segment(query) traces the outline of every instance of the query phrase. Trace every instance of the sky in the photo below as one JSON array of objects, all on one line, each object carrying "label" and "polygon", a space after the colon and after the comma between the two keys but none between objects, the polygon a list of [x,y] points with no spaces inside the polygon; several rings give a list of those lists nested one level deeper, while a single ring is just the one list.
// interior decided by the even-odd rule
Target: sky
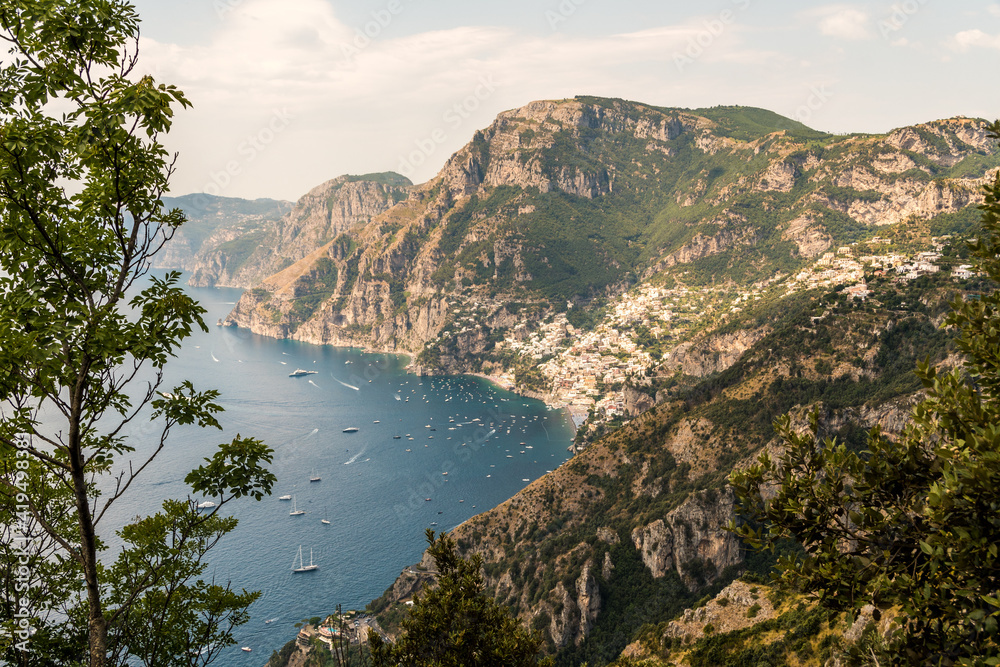
[{"label": "sky", "polygon": [[590,95],[621,98],[664,107],[696,108],[734,104],[767,108],[823,131],[882,133],[906,125],[959,115],[992,119],[1000,118],[1000,87],[995,83],[1000,59],[1000,3],[984,0],[906,0],[895,2],[832,3],[783,0],[492,0],[135,0],[142,29],[139,71],[182,89],[194,106],[179,112],[165,145],[180,154],[171,195],[201,192],[232,197],[296,200],[312,188],[336,176],[395,170],[419,184],[435,176],[450,156],[502,112],[538,100]]}]

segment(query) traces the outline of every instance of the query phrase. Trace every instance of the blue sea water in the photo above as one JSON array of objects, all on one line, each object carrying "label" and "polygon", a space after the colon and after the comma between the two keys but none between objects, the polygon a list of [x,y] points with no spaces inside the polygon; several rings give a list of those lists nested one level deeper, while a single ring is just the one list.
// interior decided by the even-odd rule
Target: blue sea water
[{"label": "blue sea water", "polygon": [[[239,527],[210,552],[206,577],[264,594],[251,608],[251,620],[236,631],[238,645],[225,650],[215,664],[225,667],[263,664],[271,653],[295,636],[296,621],[333,612],[337,604],[360,609],[390,586],[403,567],[418,561],[425,546],[424,529],[447,530],[500,503],[568,459],[574,429],[568,415],[471,377],[419,377],[405,373],[406,358],[264,338],[239,329],[214,326],[239,299],[240,289],[186,288],[208,311],[209,333],[196,332],[167,366],[166,381],[168,388],[190,379],[197,389],[219,389],[224,431],[179,426],[170,434],[165,448],[106,520],[101,532],[113,550],[117,541],[111,530],[135,516],[155,512],[164,498],[186,498],[185,474],[212,454],[214,446],[239,434],[260,438],[274,449],[275,493],[259,502],[244,498],[225,505],[222,511],[239,518]],[[159,432],[138,424],[130,434],[142,453],[154,446]],[[320,567],[311,573],[291,572],[299,547]],[[292,502],[277,499],[288,493],[306,514],[291,517]],[[288,377],[296,368],[317,372],[303,377]]]}]

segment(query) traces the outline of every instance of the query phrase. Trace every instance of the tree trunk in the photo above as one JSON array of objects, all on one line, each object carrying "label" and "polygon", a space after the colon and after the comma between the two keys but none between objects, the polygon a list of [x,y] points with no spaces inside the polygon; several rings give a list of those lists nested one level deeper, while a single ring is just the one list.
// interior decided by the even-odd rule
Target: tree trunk
[{"label": "tree trunk", "polygon": [[[107,623],[104,617],[98,577],[96,546],[96,534],[89,502],[85,466],[85,458],[81,441],[80,422],[83,388],[81,382],[74,389],[70,405],[68,446],[73,487],[76,502],[80,535],[80,556],[83,567],[88,601],[88,629],[89,667],[105,667],[107,653]],[[85,378],[90,364],[85,362],[80,376]]]}]

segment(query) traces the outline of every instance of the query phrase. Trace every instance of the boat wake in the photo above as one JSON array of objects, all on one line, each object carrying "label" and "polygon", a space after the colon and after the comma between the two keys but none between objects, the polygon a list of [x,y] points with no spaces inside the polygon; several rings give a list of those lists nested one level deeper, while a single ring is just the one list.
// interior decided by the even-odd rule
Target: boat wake
[{"label": "boat wake", "polygon": [[[335,381],[336,381],[343,386],[352,389],[356,391],[359,391],[359,387],[351,385],[342,381],[341,381],[335,377],[334,376]],[[332,374],[331,377],[333,377]]]},{"label": "boat wake", "polygon": [[356,461],[366,450],[366,445],[356,454],[343,464],[346,465],[350,465]]},{"label": "boat wake", "polygon": [[316,387],[319,388],[319,387],[316,383],[311,380],[309,380],[308,383],[311,384]]},{"label": "boat wake", "polygon": [[219,360],[214,354],[214,352],[210,352],[211,357],[214,362],[218,363],[219,361]]}]

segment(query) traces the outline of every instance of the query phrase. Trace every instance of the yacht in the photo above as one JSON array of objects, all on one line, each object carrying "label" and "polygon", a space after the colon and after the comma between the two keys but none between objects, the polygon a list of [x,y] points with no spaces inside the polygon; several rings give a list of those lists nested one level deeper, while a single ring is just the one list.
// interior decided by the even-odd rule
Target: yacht
[{"label": "yacht", "polygon": [[308,375],[313,374],[318,374],[318,371],[312,370],[296,369],[295,371],[289,374],[289,377],[299,377]]},{"label": "yacht", "polygon": [[313,471],[309,479],[309,482],[317,482],[321,481],[321,477],[316,472],[314,468]]},{"label": "yacht", "polygon": [[294,567],[295,563],[293,561],[293,573],[299,573],[312,571],[318,569],[318,565],[313,563],[313,556],[312,547],[310,550],[310,562],[307,566],[304,563],[301,544],[298,550],[298,567]]},{"label": "yacht", "polygon": [[298,510],[296,504],[295,498],[293,496],[293,510],[288,513],[292,516],[302,515],[306,513],[305,510]]},{"label": "yacht", "polygon": [[217,505],[213,501],[207,500],[201,503],[197,504],[197,509],[207,509],[215,507]]},{"label": "yacht", "polygon": [[349,427],[343,429],[343,433],[354,433],[359,431],[359,427]]},{"label": "yacht", "polygon": [[284,501],[288,501],[292,500],[292,496],[289,494],[285,495],[283,495],[278,498],[278,500]]}]

